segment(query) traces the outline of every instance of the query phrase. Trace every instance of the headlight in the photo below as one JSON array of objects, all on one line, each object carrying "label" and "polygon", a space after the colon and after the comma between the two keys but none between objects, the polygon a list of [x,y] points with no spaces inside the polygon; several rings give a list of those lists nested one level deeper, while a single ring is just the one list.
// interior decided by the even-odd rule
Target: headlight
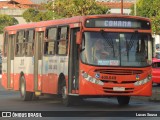
[{"label": "headlight", "polygon": [[135,86],[139,86],[144,84],[150,81],[152,77],[151,76],[150,74],[148,77],[142,80],[138,81],[134,83]]},{"label": "headlight", "polygon": [[100,85],[104,85],[104,84],[101,80],[97,80],[97,79],[92,77],[85,72],[82,72],[82,75],[84,79],[92,83]]}]

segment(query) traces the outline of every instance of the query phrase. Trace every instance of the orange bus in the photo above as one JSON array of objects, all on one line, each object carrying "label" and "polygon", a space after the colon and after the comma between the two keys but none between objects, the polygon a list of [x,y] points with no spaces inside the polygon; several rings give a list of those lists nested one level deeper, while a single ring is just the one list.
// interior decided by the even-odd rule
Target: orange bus
[{"label": "orange bus", "polygon": [[32,100],[36,96],[47,94],[54,94],[60,96],[65,105],[71,105],[77,98],[96,97],[117,97],[118,103],[121,105],[129,104],[130,96],[151,96],[152,90],[151,70],[152,56],[152,48],[151,25],[150,20],[146,18],[134,16],[107,14],[109,15],[102,15],[80,16],[65,19],[45,21],[34,23],[24,24],[6,27],[4,30],[3,53],[2,68],[2,84],[6,89],[20,91],[23,100]]}]

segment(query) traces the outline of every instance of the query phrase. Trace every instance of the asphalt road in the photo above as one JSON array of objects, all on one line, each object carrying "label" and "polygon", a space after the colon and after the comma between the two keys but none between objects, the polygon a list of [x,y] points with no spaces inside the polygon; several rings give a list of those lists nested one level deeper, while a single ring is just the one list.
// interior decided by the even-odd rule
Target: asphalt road
[{"label": "asphalt road", "polygon": [[[159,117],[154,117],[151,119],[156,119],[156,120],[160,119],[160,101],[157,100],[155,101],[145,97],[133,97],[130,102],[131,103],[127,106],[119,106],[116,99],[114,98],[92,98],[83,100],[82,102],[74,105],[70,107],[66,107],[62,104],[60,100],[55,97],[47,96],[40,97],[40,99],[39,100],[29,101],[22,101],[20,97],[19,92],[13,91],[8,91],[4,90],[2,86],[0,84],[0,110],[1,112],[6,111],[17,111],[21,113],[23,111],[33,111],[38,112],[47,111],[51,111],[51,114],[61,114],[62,117],[54,117],[50,118],[51,117],[43,118],[32,118],[33,119],[33,120],[37,119],[38,120],[55,119],[62,120],[60,119],[67,120],[65,119],[71,120],[80,119],[95,120],[99,119],[106,120],[106,117],[104,117],[104,114],[110,114],[111,111],[113,111],[113,116],[108,116],[107,119],[112,119],[110,120],[119,119],[134,119],[138,120],[147,119],[147,120],[151,118],[151,117],[135,117],[129,117],[129,114],[133,115],[133,113],[127,113],[128,111],[134,111],[134,115],[135,114],[137,110],[137,114],[142,111],[143,112],[147,111],[151,112],[156,111],[156,112]],[[78,113],[79,116],[78,117],[72,117],[72,116],[67,117],[63,117],[67,113],[68,110],[71,116],[72,113],[75,114],[76,112],[74,111],[82,111]],[[28,119],[30,120],[31,118],[5,118],[0,118],[0,120],[10,120],[15,119],[13,120],[22,119]],[[156,86],[155,88],[154,86],[153,92],[158,91],[159,91],[160,87]],[[122,116],[124,115],[124,117],[121,117],[120,112],[126,113],[126,118],[124,114]],[[93,117],[96,113],[97,114],[99,115],[97,117]],[[90,116],[92,117],[84,117],[86,115]],[[57,113],[55,111],[61,111]],[[117,114],[117,117],[113,117],[114,115],[116,116]],[[83,115],[79,115],[80,114],[84,114]]]}]

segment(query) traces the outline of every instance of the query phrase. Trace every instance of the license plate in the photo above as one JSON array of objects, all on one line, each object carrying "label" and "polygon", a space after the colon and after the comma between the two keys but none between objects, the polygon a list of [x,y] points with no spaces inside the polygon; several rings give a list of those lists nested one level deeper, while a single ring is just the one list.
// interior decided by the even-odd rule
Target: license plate
[{"label": "license plate", "polygon": [[125,87],[113,87],[113,91],[125,91]]}]

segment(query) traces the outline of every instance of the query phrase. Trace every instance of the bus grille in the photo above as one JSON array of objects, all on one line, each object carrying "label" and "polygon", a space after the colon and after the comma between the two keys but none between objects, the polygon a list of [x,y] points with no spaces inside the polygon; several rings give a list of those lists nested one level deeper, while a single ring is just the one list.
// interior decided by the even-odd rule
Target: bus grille
[{"label": "bus grille", "polygon": [[100,80],[104,83],[111,83],[122,84],[132,84],[136,82],[136,80],[132,81],[123,81],[119,83],[116,81],[118,80]]},{"label": "bus grille", "polygon": [[141,74],[144,72],[141,70],[137,70],[123,69],[115,69],[117,70],[113,69],[97,69],[93,72],[97,72],[102,74],[106,74],[119,75],[132,75]]},{"label": "bus grille", "polygon": [[132,93],[134,90],[134,88],[125,88],[125,91],[113,91],[113,88],[105,87],[103,87],[104,92],[107,93],[116,93],[120,94],[127,93]]}]

